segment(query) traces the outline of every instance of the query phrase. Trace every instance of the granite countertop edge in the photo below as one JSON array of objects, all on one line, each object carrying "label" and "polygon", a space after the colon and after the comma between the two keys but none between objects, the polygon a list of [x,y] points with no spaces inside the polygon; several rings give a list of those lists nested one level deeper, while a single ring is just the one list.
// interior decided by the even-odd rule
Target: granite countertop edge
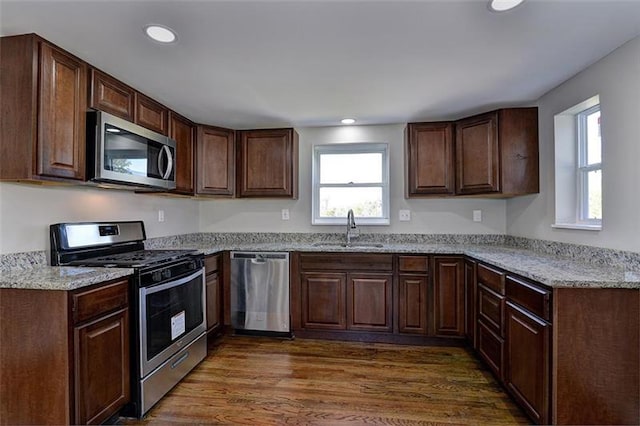
[{"label": "granite countertop edge", "polygon": [[[209,255],[225,251],[248,251],[325,252],[345,253],[349,252],[378,253],[464,255],[540,283],[552,288],[605,288],[640,289],[640,271],[625,270],[620,268],[593,265],[589,263],[537,253],[530,250],[506,246],[450,244],[385,244],[381,247],[362,246],[342,247],[333,242],[320,244],[292,243],[225,243],[221,244],[199,243],[171,244],[161,248],[172,249],[193,249],[205,255]],[[73,290],[94,284],[128,276],[134,273],[133,269],[119,268],[93,268],[37,266],[33,268],[0,273],[0,288],[44,289],[55,290]]]}]

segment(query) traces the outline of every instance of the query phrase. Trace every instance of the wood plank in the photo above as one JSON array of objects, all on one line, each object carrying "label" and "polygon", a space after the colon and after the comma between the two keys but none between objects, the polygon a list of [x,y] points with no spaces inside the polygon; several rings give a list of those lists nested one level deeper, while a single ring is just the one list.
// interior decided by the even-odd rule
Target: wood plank
[{"label": "wood plank", "polygon": [[528,420],[509,398],[482,364],[462,348],[408,346],[351,342],[336,342],[313,340],[283,340],[226,336],[198,367],[177,386],[141,421],[126,419],[126,424],[207,423],[233,424],[423,424],[428,421],[455,424],[527,424]]}]

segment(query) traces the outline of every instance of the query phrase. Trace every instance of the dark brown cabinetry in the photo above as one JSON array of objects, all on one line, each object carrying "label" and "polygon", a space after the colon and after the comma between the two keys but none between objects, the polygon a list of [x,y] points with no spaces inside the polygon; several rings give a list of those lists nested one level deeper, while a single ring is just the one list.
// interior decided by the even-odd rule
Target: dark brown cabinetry
[{"label": "dark brown cabinetry", "polygon": [[463,119],[456,122],[456,194],[499,194],[503,196],[521,195],[539,192],[538,128],[537,108],[511,108],[491,112]]},{"label": "dark brown cabinetry", "polygon": [[483,264],[477,264],[476,272],[477,278],[476,294],[477,340],[477,349],[480,356],[487,364],[499,380],[502,381],[504,372],[504,329],[503,325],[504,311],[504,273],[498,270]]},{"label": "dark brown cabinetry", "polygon": [[196,128],[192,122],[170,110],[169,117],[169,137],[176,141],[176,188],[174,192],[190,195],[195,194],[194,175],[194,163]]},{"label": "dark brown cabinetry", "polygon": [[154,100],[136,91],[135,96],[135,123],[154,131],[164,135],[168,135],[168,116],[169,112],[167,108]]},{"label": "dark brown cabinetry", "polygon": [[0,332],[0,367],[3,372],[3,379],[0,383],[0,408],[2,424],[70,424],[103,423],[130,400],[130,374],[128,280],[107,283],[71,291],[0,289],[0,321],[3,326]]},{"label": "dark brown cabinetry", "polygon": [[346,274],[342,273],[331,273],[309,272],[302,274],[301,278],[302,314],[302,327],[308,329],[317,329],[342,330],[346,329]]},{"label": "dark brown cabinetry", "polygon": [[460,257],[439,257],[434,257],[433,279],[434,295],[433,323],[436,336],[458,336],[463,337],[465,329],[464,312],[464,260]]},{"label": "dark brown cabinetry", "polygon": [[[300,326],[306,330],[341,330],[377,332],[391,332],[393,328],[392,318],[393,306],[392,298],[393,268],[393,256],[385,254],[321,254],[301,253],[299,257],[300,269]],[[298,323],[297,319],[293,319],[294,325]]]},{"label": "dark brown cabinetry", "polygon": [[197,149],[197,193],[205,195],[228,196],[234,196],[235,178],[235,154],[234,131],[232,130],[202,125],[198,126]]},{"label": "dark brown cabinetry", "polygon": [[438,194],[444,194],[453,195],[455,191],[455,177],[453,124],[449,122],[435,122],[433,123],[409,123],[405,132],[405,189],[407,197],[415,197]]},{"label": "dark brown cabinetry", "polygon": [[28,180],[55,179],[83,181],[85,177],[85,114],[87,102],[87,66],[84,62],[33,34],[0,38],[0,89],[2,96],[0,103],[2,111],[0,126],[0,178],[4,180]]},{"label": "dark brown cabinetry", "polygon": [[237,157],[236,180],[238,197],[272,197],[297,199],[298,193],[298,135],[295,129],[287,129],[251,130],[237,132]]},{"label": "dark brown cabinetry", "polygon": [[550,291],[524,280],[508,276],[506,280],[505,341],[505,372],[504,376],[505,386],[532,419],[539,424],[548,424],[550,420],[550,359],[551,325],[548,321],[550,317]]},{"label": "dark brown cabinetry", "polygon": [[210,336],[215,334],[221,330],[223,321],[222,284],[221,276],[222,262],[222,255],[218,254],[205,257],[205,267],[206,305],[207,331]]},{"label": "dark brown cabinetry", "polygon": [[134,121],[135,97],[135,90],[112,77],[94,68],[90,69],[90,82],[89,107],[106,112],[132,122]]},{"label": "dark brown cabinetry", "polygon": [[428,331],[427,325],[428,295],[428,280],[429,256],[398,256],[398,267],[399,271],[398,280],[398,331],[401,333],[426,335]]},{"label": "dark brown cabinetry", "polygon": [[465,335],[471,346],[475,349],[477,348],[477,319],[476,312],[477,300],[476,302],[477,292],[476,262],[469,259],[465,259],[464,266],[465,306]]}]

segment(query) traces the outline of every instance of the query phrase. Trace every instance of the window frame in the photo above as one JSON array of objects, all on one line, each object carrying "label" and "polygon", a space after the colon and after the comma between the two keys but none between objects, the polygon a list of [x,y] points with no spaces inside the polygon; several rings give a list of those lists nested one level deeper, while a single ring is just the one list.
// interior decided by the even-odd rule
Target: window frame
[{"label": "window frame", "polygon": [[[346,217],[320,217],[320,188],[349,188],[382,187],[382,217],[355,217],[357,225],[390,225],[390,219],[389,151],[389,143],[369,142],[360,143],[335,143],[314,145],[312,152],[312,225],[346,225],[347,221]],[[351,154],[361,154],[364,153],[382,153],[382,183],[358,183],[320,184],[320,155]]]},{"label": "window frame", "polygon": [[[588,142],[587,117],[596,112],[601,112],[600,104],[598,103],[581,111],[576,114],[576,136],[577,152],[576,171],[577,175],[576,180],[577,184],[576,217],[577,223],[591,225],[602,226],[602,218],[596,219],[589,217],[589,192],[588,177],[590,172],[596,171],[600,171],[602,178],[602,151],[601,154],[601,162],[588,165]],[[602,150],[602,141],[601,143],[601,152]]]}]

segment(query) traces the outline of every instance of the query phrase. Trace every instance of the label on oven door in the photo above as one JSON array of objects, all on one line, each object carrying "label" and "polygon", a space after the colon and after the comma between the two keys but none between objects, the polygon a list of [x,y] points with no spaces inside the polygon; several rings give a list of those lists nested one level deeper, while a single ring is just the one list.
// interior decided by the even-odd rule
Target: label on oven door
[{"label": "label on oven door", "polygon": [[185,332],[185,310],[171,317],[171,340],[174,340]]}]

